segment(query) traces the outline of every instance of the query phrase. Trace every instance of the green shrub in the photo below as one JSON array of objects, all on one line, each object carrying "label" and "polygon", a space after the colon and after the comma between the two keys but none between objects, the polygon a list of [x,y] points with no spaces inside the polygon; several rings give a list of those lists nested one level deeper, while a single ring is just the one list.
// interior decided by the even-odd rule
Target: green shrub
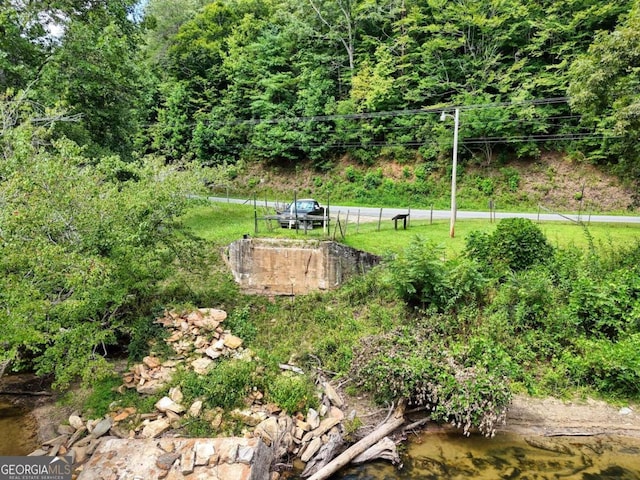
[{"label": "green shrub", "polygon": [[485,195],[488,196],[492,196],[495,190],[495,185],[493,179],[479,176],[475,178],[477,188]]},{"label": "green shrub", "polygon": [[505,167],[500,170],[508,187],[509,191],[514,192],[518,190],[520,183],[520,177],[519,173],[515,168],[509,167]]},{"label": "green shrub", "polygon": [[251,319],[252,317],[250,309],[250,305],[246,305],[233,310],[225,322],[225,327],[229,329],[233,334],[243,339],[245,343],[249,344],[257,337],[257,328]]},{"label": "green shrub", "polygon": [[431,172],[433,168],[433,164],[424,163],[417,166],[414,170],[414,174],[416,179],[424,182],[428,181]]},{"label": "green shrub", "polygon": [[383,176],[382,169],[379,168],[374,171],[370,171],[366,173],[363,179],[363,185],[365,189],[370,190],[375,189],[382,185],[383,180]]},{"label": "green shrub", "polygon": [[353,357],[353,341],[349,342],[330,336],[316,341],[314,350],[317,356],[322,359],[324,368],[336,373],[340,374],[348,371]]},{"label": "green shrub", "polygon": [[118,375],[112,375],[99,380],[92,385],[90,393],[84,402],[83,409],[86,413],[95,417],[100,417],[108,413],[110,404],[116,400],[119,396],[115,393],[115,389],[122,384],[122,378]]},{"label": "green shrub", "polygon": [[83,412],[92,417],[97,418],[102,417],[110,411],[110,407],[115,403],[123,407],[135,407],[139,413],[147,413],[155,411],[154,404],[161,398],[162,393],[151,395],[141,395],[134,389],[128,389],[122,394],[118,393],[116,389],[122,384],[122,379],[120,375],[113,375],[94,381],[91,386],[90,393],[84,401],[82,406]]},{"label": "green shrub", "polygon": [[448,302],[448,294],[446,286],[446,269],[442,257],[443,251],[442,247],[436,245],[417,236],[402,253],[397,255],[389,265],[393,280],[399,293],[409,304],[426,308],[432,308],[439,311],[444,309]]},{"label": "green shrub", "polygon": [[504,274],[505,269],[520,271],[531,267],[536,264],[544,262],[551,258],[553,249],[540,229],[531,220],[523,218],[508,218],[500,221],[492,235],[476,234],[470,236],[467,242],[466,255],[477,260],[496,275]]},{"label": "green shrub", "polygon": [[267,396],[268,400],[276,404],[286,411],[291,414],[298,412],[305,412],[310,408],[317,408],[318,404],[318,399],[314,383],[308,377],[301,375],[295,375],[279,374],[267,387]]},{"label": "green shrub", "polygon": [[357,169],[350,165],[346,167],[344,173],[347,180],[352,183],[358,182],[362,177],[362,175]]},{"label": "green shrub", "polygon": [[569,366],[574,378],[584,384],[592,386],[602,393],[634,398],[640,398],[640,357],[638,353],[640,349],[640,334],[635,334],[615,343],[605,339],[592,340],[584,339],[577,341],[578,355],[566,356],[565,361]]},{"label": "green shrub", "polygon": [[604,337],[611,340],[615,340],[626,334],[640,333],[640,276],[637,271],[626,269],[615,271],[603,277],[598,278],[582,275],[575,282],[569,297],[568,308],[577,327],[588,336]]},{"label": "green shrub", "polygon": [[193,372],[185,372],[178,381],[188,402],[201,397],[209,407],[220,407],[224,409],[232,409],[242,404],[242,400],[249,394],[253,386],[256,366],[253,362],[249,362],[237,360],[219,362],[204,375],[200,375]]},{"label": "green shrub", "polygon": [[555,288],[546,270],[540,269],[535,269],[510,276],[506,282],[501,285],[489,310],[493,312],[503,310],[508,313],[511,327],[513,333],[523,332],[529,329],[537,329],[546,328],[551,314],[555,309],[558,301],[555,295]]},{"label": "green shrub", "polygon": [[143,357],[148,354],[152,346],[155,353],[162,356],[169,353],[171,349],[168,344],[163,341],[167,336],[167,330],[158,323],[155,322],[155,318],[151,317],[140,317],[133,322],[130,328],[130,340],[128,344],[128,354],[129,360],[134,362],[141,361]]},{"label": "green shrub", "polygon": [[402,253],[390,262],[389,268],[395,285],[399,293],[407,303],[437,312],[451,311],[459,304],[478,301],[482,295],[485,283],[484,278],[480,273],[475,262],[462,259],[457,259],[446,261],[442,260],[443,248],[417,236]]}]

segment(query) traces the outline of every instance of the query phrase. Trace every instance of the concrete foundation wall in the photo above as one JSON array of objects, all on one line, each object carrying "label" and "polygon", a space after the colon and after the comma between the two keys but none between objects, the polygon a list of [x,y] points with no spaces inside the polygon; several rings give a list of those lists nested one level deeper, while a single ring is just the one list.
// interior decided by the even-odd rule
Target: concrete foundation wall
[{"label": "concrete foundation wall", "polygon": [[227,251],[227,259],[235,279],[245,292],[274,295],[294,295],[335,288],[354,275],[363,273],[380,262],[380,258],[374,255],[353,249],[335,242],[323,241],[268,239],[242,239],[231,244]]}]

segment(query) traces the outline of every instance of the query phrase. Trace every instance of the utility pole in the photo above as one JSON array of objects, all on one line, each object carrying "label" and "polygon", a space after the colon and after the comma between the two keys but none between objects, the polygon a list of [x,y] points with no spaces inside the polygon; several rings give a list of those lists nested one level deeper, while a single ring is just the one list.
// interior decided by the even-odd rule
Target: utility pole
[{"label": "utility pole", "polygon": [[440,120],[443,121],[449,116],[454,118],[454,135],[452,161],[452,170],[451,193],[451,205],[450,228],[450,237],[454,239],[455,233],[455,224],[457,212],[456,195],[457,164],[458,146],[459,116],[459,108],[455,108],[453,115],[445,113],[445,110],[441,112]]}]

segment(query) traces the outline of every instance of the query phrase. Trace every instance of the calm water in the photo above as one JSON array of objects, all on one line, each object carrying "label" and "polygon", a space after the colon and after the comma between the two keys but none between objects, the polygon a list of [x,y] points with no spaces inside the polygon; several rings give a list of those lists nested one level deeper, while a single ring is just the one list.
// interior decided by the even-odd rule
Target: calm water
[{"label": "calm water", "polygon": [[0,399],[0,456],[27,455],[36,449],[38,445],[36,440],[35,425],[33,420],[26,411],[7,403],[3,403]]},{"label": "calm water", "polygon": [[499,434],[491,440],[480,436],[467,438],[458,433],[427,433],[416,441],[412,441],[403,459],[404,467],[399,470],[388,464],[378,462],[361,467],[347,469],[339,476],[332,477],[332,480],[469,480],[497,480],[501,479],[542,480],[640,480],[640,439],[633,439],[607,436],[575,437],[524,437],[511,434]]}]

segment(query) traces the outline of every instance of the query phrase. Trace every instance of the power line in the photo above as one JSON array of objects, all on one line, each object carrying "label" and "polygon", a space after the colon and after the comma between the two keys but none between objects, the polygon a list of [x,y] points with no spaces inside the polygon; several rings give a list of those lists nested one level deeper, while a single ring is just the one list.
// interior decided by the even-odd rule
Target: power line
[{"label": "power line", "polygon": [[461,106],[436,106],[418,109],[412,109],[344,114],[281,117],[270,119],[252,119],[238,120],[223,122],[208,122],[212,126],[251,125],[264,124],[274,124],[292,122],[323,122],[337,120],[347,120],[381,118],[393,118],[402,116],[431,114],[451,111],[457,108],[463,111],[510,106],[539,105],[563,104],[568,102],[568,97],[553,97],[548,98],[525,100],[514,102],[499,102]]},{"label": "power line", "polygon": [[[591,133],[575,133],[569,134],[529,135],[505,137],[481,137],[465,139],[460,141],[460,145],[478,145],[495,144],[526,143],[546,143],[544,142],[599,140],[621,138],[620,136],[615,136]],[[287,147],[300,149],[325,147],[326,148],[355,148],[378,147],[418,147],[432,145],[437,147],[438,143],[434,141],[391,141],[374,140],[366,142],[336,142],[330,143],[320,142],[314,143],[310,142],[306,143],[287,143]],[[226,144],[221,144],[216,146],[231,148],[261,148],[251,143],[230,143]]]},{"label": "power line", "polygon": [[[398,117],[434,114],[453,111],[457,108],[462,111],[468,111],[525,106],[560,105],[568,103],[568,97],[550,97],[512,102],[498,102],[459,106],[434,106],[426,108],[343,114],[282,117],[270,119],[261,119],[257,118],[224,122],[206,122],[211,127],[236,126],[250,126],[289,123],[320,123],[341,120],[393,119]],[[328,142],[294,142],[283,140],[286,149],[325,148],[344,148],[391,147],[417,147],[437,144],[432,138],[421,140],[415,139],[403,141],[393,138],[386,140],[379,138],[406,129],[424,135],[429,132],[416,130],[415,125],[372,125],[376,130],[364,132],[361,125],[347,124],[334,127],[317,133],[335,137]],[[460,144],[469,146],[476,145],[520,143],[535,143],[613,139],[619,137],[589,131],[585,132],[575,131],[570,133],[513,135],[473,137],[460,140]],[[563,114],[529,118],[491,118],[484,120],[484,127],[489,130],[497,127],[539,125],[544,128],[558,128],[582,117],[578,115]],[[262,148],[250,142],[236,142],[216,143],[215,148]],[[335,135],[353,136],[359,133],[374,137],[368,141],[346,140],[342,141],[336,140]],[[571,128],[578,129],[576,124]],[[466,127],[462,121],[462,128]],[[558,123],[545,123],[550,121]]]}]

